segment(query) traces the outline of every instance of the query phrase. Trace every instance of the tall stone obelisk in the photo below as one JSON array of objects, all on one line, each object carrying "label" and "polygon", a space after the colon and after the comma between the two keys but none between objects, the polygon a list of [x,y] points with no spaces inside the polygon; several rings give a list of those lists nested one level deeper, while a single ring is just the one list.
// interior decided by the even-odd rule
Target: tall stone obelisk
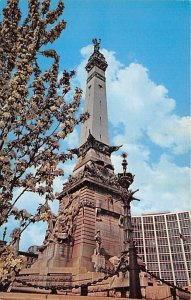
[{"label": "tall stone obelisk", "polygon": [[87,79],[85,100],[84,111],[89,113],[89,117],[87,121],[82,125],[80,138],[80,142],[78,154],[78,161],[75,167],[74,171],[74,175],[78,173],[89,161],[102,161],[102,163],[109,166],[111,170],[113,169],[110,157],[112,151],[116,150],[109,146],[108,119],[107,109],[106,88],[106,81],[105,72],[108,65],[103,54],[99,51],[100,49],[100,40],[98,43],[97,39],[93,39],[94,47],[94,52],[90,57],[86,66],[87,75]]},{"label": "tall stone obelisk", "polygon": [[107,107],[106,92],[106,83],[105,72],[108,65],[103,55],[99,50],[99,44],[94,38],[94,51],[89,59],[87,64],[86,69],[88,73],[87,78],[86,93],[84,111],[89,112],[90,116],[88,120],[82,125],[80,141],[80,146],[82,146],[87,140],[90,132],[96,140],[101,142],[109,146],[108,125]]},{"label": "tall stone obelisk", "polygon": [[[119,202],[115,202],[114,199],[119,199],[118,190],[116,185],[117,180],[111,160],[111,153],[119,149],[119,147],[109,145],[108,121],[106,91],[106,81],[105,72],[108,65],[103,54],[100,51],[100,40],[93,39],[94,49],[86,65],[87,77],[85,101],[84,111],[89,113],[89,119],[82,125],[79,148],[70,150],[77,155],[78,159],[72,175],[66,185],[62,195],[65,196],[61,199],[60,206],[60,211],[64,210],[64,203],[67,196],[71,194],[79,199],[72,202],[74,206],[75,202],[82,203],[78,214],[73,222],[73,238],[72,257],[68,263],[70,265],[79,267],[86,266],[87,270],[92,271],[94,270],[93,266],[95,262],[92,261],[92,256],[95,251],[99,252],[95,237],[98,233],[97,239],[101,238],[101,246],[102,252],[107,253],[106,257],[114,256],[119,254],[121,250],[123,237],[122,229],[119,225],[119,219],[122,212],[122,208]],[[98,259],[104,259],[100,255]],[[114,239],[116,242],[115,246],[113,243]]]}]

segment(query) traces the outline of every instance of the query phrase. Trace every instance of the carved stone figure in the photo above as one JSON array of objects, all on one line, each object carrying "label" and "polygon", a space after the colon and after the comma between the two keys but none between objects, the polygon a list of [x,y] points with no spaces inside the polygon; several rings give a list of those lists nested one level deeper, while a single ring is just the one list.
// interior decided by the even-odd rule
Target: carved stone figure
[{"label": "carved stone figure", "polygon": [[123,226],[124,220],[123,222],[124,216],[122,215],[121,214],[118,221],[118,225],[121,227],[123,227]]},{"label": "carved stone figure", "polygon": [[101,241],[100,231],[98,230],[94,238],[96,242],[96,254],[99,255],[100,255],[101,246],[102,240]]}]

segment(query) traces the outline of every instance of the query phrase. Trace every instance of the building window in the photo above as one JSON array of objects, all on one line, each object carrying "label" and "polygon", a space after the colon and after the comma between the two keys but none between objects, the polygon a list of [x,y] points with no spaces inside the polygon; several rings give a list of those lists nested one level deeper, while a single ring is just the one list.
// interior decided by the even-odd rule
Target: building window
[{"label": "building window", "polygon": [[175,229],[171,229],[167,232],[169,232],[169,236],[179,236],[180,235],[179,230],[178,228],[173,228]]},{"label": "building window", "polygon": [[185,253],[186,259],[187,261],[191,261],[191,254],[189,253]]},{"label": "building window", "polygon": [[[187,252],[191,253],[191,246],[190,244],[184,244],[184,248],[185,252]],[[190,255],[190,260],[191,258],[191,254]]]},{"label": "building window", "polygon": [[156,231],[157,238],[158,237],[167,237],[167,235],[166,231],[162,230],[158,231]]},{"label": "building window", "polygon": [[189,213],[187,212],[183,212],[185,213],[180,213],[178,214],[179,218],[180,219],[184,220],[185,219],[189,219]]},{"label": "building window", "polygon": [[149,254],[145,257],[147,257],[147,262],[157,262],[158,261],[157,256],[156,254]]},{"label": "building window", "polygon": [[145,231],[145,238],[151,238],[155,237],[155,235],[154,231]]},{"label": "building window", "polygon": [[184,263],[180,262],[177,262],[173,264],[174,270],[185,270],[185,266]]},{"label": "building window", "polygon": [[182,249],[181,245],[171,245],[170,248],[171,248],[171,252],[175,253],[183,251],[182,250]]},{"label": "building window", "polygon": [[161,272],[161,275],[162,279],[171,280],[173,280],[173,277],[172,273],[168,272]]},{"label": "building window", "polygon": [[148,246],[156,246],[156,242],[155,239],[145,239],[145,245]]},{"label": "building window", "polygon": [[170,255],[168,254],[159,254],[159,258],[161,262],[162,261],[166,262],[167,260],[167,262],[170,261]]},{"label": "building window", "polygon": [[159,268],[158,263],[148,263],[147,266],[148,270],[153,271],[159,271]]},{"label": "building window", "polygon": [[161,271],[171,271],[172,270],[171,265],[171,263],[161,263],[160,266]]},{"label": "building window", "polygon": [[152,253],[156,254],[156,247],[146,247],[146,253],[148,254]]},{"label": "building window", "polygon": [[180,280],[184,280],[187,279],[186,273],[181,271],[177,272],[175,272],[175,275],[176,279]]},{"label": "building window", "polygon": [[158,249],[159,253],[169,253],[169,247],[167,246],[159,246]]},{"label": "building window", "polygon": [[191,223],[190,220],[184,219],[185,220],[180,220],[180,226],[183,227],[189,227],[187,228],[191,227]]},{"label": "building window", "polygon": [[165,238],[161,238],[157,240],[158,245],[168,245],[168,240]]},{"label": "building window", "polygon": [[164,216],[162,215],[158,216],[155,216],[154,218],[156,223],[160,222],[164,223],[165,221]]},{"label": "building window", "polygon": [[153,218],[151,217],[143,217],[143,220],[144,224],[147,223],[151,223],[152,225],[153,221]]},{"label": "building window", "polygon": [[183,257],[182,253],[173,253],[172,256],[173,261],[176,261],[174,262],[179,261],[183,261],[184,260]]},{"label": "building window", "polygon": [[154,230],[154,225],[152,224],[145,224],[144,222],[144,229],[146,233],[148,230]]},{"label": "building window", "polygon": [[176,214],[168,214],[170,215],[166,215],[167,221],[177,221],[177,219]]},{"label": "building window", "polygon": [[190,235],[191,229],[188,227],[183,228],[181,229],[181,233],[184,235]]},{"label": "building window", "polygon": [[155,226],[156,230],[161,230],[161,229],[165,230],[166,228],[165,223],[155,223]]},{"label": "building window", "polygon": [[170,237],[170,243],[171,245],[180,244],[181,242],[180,237],[178,236],[172,236],[174,237]]}]

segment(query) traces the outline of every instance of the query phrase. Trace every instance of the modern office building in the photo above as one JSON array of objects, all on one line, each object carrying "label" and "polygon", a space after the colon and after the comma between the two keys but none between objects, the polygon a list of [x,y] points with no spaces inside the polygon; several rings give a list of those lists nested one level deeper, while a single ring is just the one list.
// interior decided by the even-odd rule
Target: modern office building
[{"label": "modern office building", "polygon": [[148,214],[132,217],[132,221],[134,226],[134,237],[137,247],[137,251],[144,261],[148,270],[159,276],[159,277],[179,286],[187,286],[191,284],[191,211],[185,211],[183,212],[179,212],[173,213],[167,212]]}]

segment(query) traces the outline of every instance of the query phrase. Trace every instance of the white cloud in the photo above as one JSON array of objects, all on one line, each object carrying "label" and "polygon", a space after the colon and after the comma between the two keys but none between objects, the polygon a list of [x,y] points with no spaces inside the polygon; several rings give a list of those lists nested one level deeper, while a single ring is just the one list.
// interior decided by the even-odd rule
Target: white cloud
[{"label": "white cloud", "polygon": [[[103,53],[108,63],[108,68],[106,72],[108,108],[109,119],[112,124],[117,130],[113,130],[112,135],[112,144],[118,145],[123,144],[122,152],[127,150],[128,154],[129,171],[136,175],[133,189],[140,188],[137,197],[142,199],[141,203],[133,202],[132,209],[133,214],[138,214],[149,211],[170,210],[181,210],[190,208],[189,191],[190,169],[187,167],[181,167],[176,164],[176,155],[183,154],[189,150],[191,145],[190,138],[189,126],[191,118],[187,116],[183,117],[178,116],[174,111],[176,105],[176,101],[168,96],[168,89],[163,85],[157,84],[150,79],[148,69],[142,65],[137,63],[132,63],[128,66],[122,65],[116,58],[114,53],[103,48]],[[84,90],[87,75],[85,69],[86,62],[92,52],[92,47],[88,46],[81,49],[83,59],[77,70],[77,78]],[[121,160],[120,155],[116,153],[111,157],[117,173],[121,171]],[[150,148],[151,143],[158,145],[161,154],[155,160],[155,165],[151,158],[153,155]]]},{"label": "white cloud", "polygon": [[[190,196],[191,192],[190,183],[190,167],[179,167],[173,162],[171,157],[165,154],[161,155],[158,162],[154,164],[149,161],[149,151],[145,147],[138,145],[129,145],[124,145],[125,151],[128,147],[128,163],[128,171],[136,175],[132,187],[133,190],[139,188],[139,192],[135,193],[137,198],[141,199],[141,202],[133,202],[132,209],[132,213],[138,215],[145,212],[174,211],[185,210],[190,208]],[[117,166],[116,171],[121,172],[122,171],[120,155],[115,154],[112,158],[114,165]]]},{"label": "white cloud", "polygon": [[61,192],[63,188],[64,178],[62,177],[57,177],[54,179],[53,186],[54,192]]},{"label": "white cloud", "polygon": [[160,130],[157,130],[157,123],[154,123],[152,127],[148,127],[148,134],[152,141],[157,144],[163,147],[172,148],[173,153],[176,154],[182,154],[190,150],[191,140],[190,132],[189,129],[191,125],[191,121],[190,117],[180,117],[176,115],[172,115],[169,119],[166,118],[161,124]]},{"label": "white cloud", "polygon": [[[132,141],[140,141],[148,137],[149,137],[151,141],[162,148],[169,148],[173,153],[181,154],[187,152],[190,147],[189,123],[191,123],[191,119],[188,117],[181,117],[175,114],[173,111],[175,107],[175,100],[168,97],[168,91],[164,86],[155,84],[149,77],[148,70],[141,65],[132,63],[128,67],[118,70],[117,80],[112,80],[109,75],[108,84],[109,114],[112,122],[114,125],[118,125],[119,119],[124,124],[126,131],[126,137]],[[116,111],[116,106],[123,108]]]},{"label": "white cloud", "polygon": [[[29,211],[29,212],[33,214],[35,213],[37,208],[38,208],[39,204],[43,203],[45,200],[44,196],[41,196],[36,193],[30,192],[25,192],[19,199],[17,203],[14,205],[20,209],[25,209]],[[14,193],[14,199],[16,199],[18,195],[22,192],[22,188],[18,188]]]},{"label": "white cloud", "polygon": [[66,146],[69,150],[70,149],[77,147],[78,147],[79,143],[79,133],[77,129],[75,127],[73,131],[73,132],[68,135],[65,139],[64,141],[66,144]]},{"label": "white cloud", "polygon": [[45,222],[37,222],[39,223],[32,224],[24,231],[21,237],[20,244],[20,250],[27,251],[27,250],[31,245],[35,245],[39,246],[42,245],[45,236],[45,232],[47,228],[47,223]]},{"label": "white cloud", "polygon": [[[123,123],[125,130],[125,134],[127,141],[142,141],[147,137],[154,143],[162,148],[167,148],[175,154],[183,154],[189,150],[191,143],[189,128],[191,121],[191,117],[180,117],[173,112],[176,104],[175,100],[169,97],[167,88],[165,86],[154,83],[149,77],[149,72],[143,65],[136,63],[132,63],[128,66],[123,66],[116,58],[114,52],[103,49],[103,53],[108,63],[108,68],[106,72],[107,82],[107,94],[109,119],[113,125],[118,126],[119,122]],[[86,73],[84,68],[87,61],[87,59],[92,52],[92,46],[89,46],[82,48],[81,52],[83,56],[83,60],[77,69],[77,77],[84,89],[85,86]]]}]

